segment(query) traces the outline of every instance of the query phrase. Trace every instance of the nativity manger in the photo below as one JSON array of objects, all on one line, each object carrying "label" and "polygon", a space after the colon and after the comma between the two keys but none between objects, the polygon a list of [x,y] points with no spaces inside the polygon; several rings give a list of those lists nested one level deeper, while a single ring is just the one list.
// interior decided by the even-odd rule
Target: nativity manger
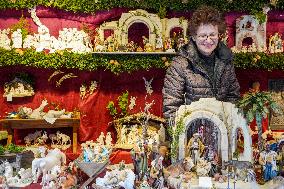
[{"label": "nativity manger", "polygon": [[177,113],[177,120],[183,120],[183,131],[179,134],[178,145],[178,160],[184,159],[187,155],[189,143],[194,134],[198,135],[204,147],[203,155],[208,149],[213,150],[217,154],[220,161],[223,164],[233,159],[233,155],[237,150],[237,144],[238,134],[242,131],[243,143],[243,151],[238,156],[238,161],[243,161],[252,162],[252,140],[249,131],[248,125],[245,119],[238,111],[234,104],[227,102],[218,101],[214,98],[209,98],[205,99],[200,99],[199,101],[193,102],[189,105],[184,105],[180,107]]},{"label": "nativity manger", "polygon": [[[132,149],[138,141],[141,141],[142,137],[142,126],[144,122],[147,118],[146,114],[142,113],[138,113],[136,114],[130,115],[113,121],[112,123],[114,126],[117,132],[117,141],[115,145],[116,148],[127,149]],[[148,123],[147,136],[146,137],[149,145],[158,144],[165,141],[165,130],[163,124],[164,126],[165,121],[164,119],[151,114],[149,117]]]},{"label": "nativity manger", "polygon": [[34,91],[34,90],[31,84],[23,80],[16,77],[11,81],[4,84],[4,92],[3,97],[6,97],[10,95],[13,97],[20,97],[33,96],[35,94]]}]

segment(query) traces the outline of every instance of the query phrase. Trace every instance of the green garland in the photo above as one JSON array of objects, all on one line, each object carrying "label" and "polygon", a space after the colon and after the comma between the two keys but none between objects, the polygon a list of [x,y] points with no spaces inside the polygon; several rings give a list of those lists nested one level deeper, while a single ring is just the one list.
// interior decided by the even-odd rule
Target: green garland
[{"label": "green garland", "polygon": [[20,153],[24,151],[25,149],[25,147],[16,145],[11,143],[12,144],[8,144],[10,145],[3,147],[5,146],[0,145],[0,155],[2,155],[6,153],[4,152],[15,153]]},{"label": "green garland", "polygon": [[[94,54],[90,53],[84,54],[74,53],[66,51],[62,51],[55,53],[46,54],[45,52],[35,52],[34,50],[30,49],[24,51],[19,49],[13,50],[8,50],[0,49],[0,67],[13,66],[21,65],[39,68],[55,69],[56,70],[63,68],[84,70],[89,71],[94,71],[100,68],[111,71],[116,74],[124,72],[128,72],[128,73],[139,70],[148,70],[151,68],[159,68],[166,69],[169,61],[171,61],[173,55],[167,55],[167,59],[162,55],[120,54]],[[234,62],[236,68],[247,69],[261,69],[270,71],[275,70],[284,70],[284,54],[282,53],[271,54],[259,53],[235,53]]]},{"label": "green garland", "polygon": [[269,54],[257,52],[255,53],[235,53],[234,56],[234,63],[236,68],[249,69],[249,68],[256,69],[262,69],[270,71],[275,70],[284,70],[284,54],[282,53]]},{"label": "green garland", "polygon": [[[108,10],[113,8],[122,7],[126,8],[137,9],[137,8],[151,10],[158,13],[160,15],[165,15],[165,10],[183,11],[194,10],[201,5],[205,4],[213,6],[224,12],[233,11],[237,11],[254,12],[261,11],[263,6],[267,5],[268,1],[266,0],[205,0],[187,0],[187,2],[184,0],[178,0],[174,1],[170,0],[161,0],[159,1],[147,0],[87,0],[25,0],[2,0],[0,3],[0,9],[14,8],[18,9],[31,8],[37,5],[41,5],[49,7],[52,7],[64,10],[75,12],[94,13],[99,10]],[[278,0],[274,5],[274,3],[270,4],[271,7],[277,9],[284,9],[284,4],[282,0]]]},{"label": "green garland", "polygon": [[84,54],[74,53],[66,51],[62,51],[55,53],[46,54],[45,52],[35,52],[34,50],[30,49],[24,51],[18,49],[9,51],[9,50],[0,49],[0,67],[20,65],[41,68],[55,69],[57,70],[63,68],[84,70],[91,71],[97,70],[98,68],[102,68],[110,71],[116,74],[123,72],[130,72],[143,69],[147,70],[151,68],[165,68],[166,66],[160,55],[123,55],[113,54],[109,55],[99,54],[94,54],[90,53]]}]

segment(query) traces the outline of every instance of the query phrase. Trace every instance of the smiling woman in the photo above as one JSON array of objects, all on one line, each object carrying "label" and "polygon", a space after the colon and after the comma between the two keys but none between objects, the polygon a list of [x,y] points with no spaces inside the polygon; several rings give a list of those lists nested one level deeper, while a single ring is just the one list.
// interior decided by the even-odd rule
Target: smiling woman
[{"label": "smiling woman", "polygon": [[198,50],[203,54],[209,57],[216,48],[218,44],[218,27],[211,24],[201,24],[198,28],[196,36],[193,37],[193,39],[196,43]]},{"label": "smiling woman", "polygon": [[236,78],[234,67],[232,63],[232,52],[224,43],[220,41],[220,36],[225,33],[226,29],[224,18],[215,8],[204,6],[196,10],[192,16],[189,25],[190,38],[189,43],[182,47],[178,53],[178,56],[174,58],[172,64],[168,69],[164,80],[163,97],[163,107],[164,117],[169,120],[175,117],[175,113],[180,106],[185,104],[189,105],[192,101],[197,101],[201,98],[210,98],[215,97],[217,100],[222,101],[235,102],[239,97],[239,84]]}]

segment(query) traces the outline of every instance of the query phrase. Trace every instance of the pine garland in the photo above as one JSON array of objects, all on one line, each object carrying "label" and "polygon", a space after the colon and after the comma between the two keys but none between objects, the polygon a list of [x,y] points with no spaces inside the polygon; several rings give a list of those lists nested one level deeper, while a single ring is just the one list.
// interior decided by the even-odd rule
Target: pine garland
[{"label": "pine garland", "polygon": [[[23,50],[19,49],[8,50],[0,49],[0,67],[22,65],[31,67],[53,69],[57,70],[62,68],[83,70],[90,71],[94,71],[100,68],[111,71],[116,74],[124,72],[128,72],[128,73],[139,70],[147,70],[151,68],[159,68],[166,69],[168,65],[174,55],[165,55],[158,55],[124,54],[96,54],[90,53],[84,54],[74,53],[66,51],[59,51],[55,53],[36,52],[32,49]],[[282,53],[269,54],[256,52],[258,53],[235,53],[234,62],[236,68],[247,69],[261,69],[270,71],[275,70],[284,70],[284,54]]]},{"label": "pine garland", "polygon": [[[190,11],[194,10],[201,5],[208,5],[213,6],[224,12],[233,11],[256,12],[261,11],[263,7],[269,4],[267,0],[206,0],[177,0],[179,1],[165,0],[156,1],[150,0],[91,0],[93,1],[87,0],[31,0],[2,0],[0,3],[0,9],[14,8],[17,9],[31,8],[38,5],[42,5],[48,7],[52,7],[63,10],[75,12],[94,13],[99,10],[109,10],[113,8],[121,7],[135,9],[139,8],[142,9],[151,10],[157,13],[162,13],[166,10],[183,11]],[[282,0],[275,1],[271,1],[270,7],[277,9],[284,9],[284,5]]]}]

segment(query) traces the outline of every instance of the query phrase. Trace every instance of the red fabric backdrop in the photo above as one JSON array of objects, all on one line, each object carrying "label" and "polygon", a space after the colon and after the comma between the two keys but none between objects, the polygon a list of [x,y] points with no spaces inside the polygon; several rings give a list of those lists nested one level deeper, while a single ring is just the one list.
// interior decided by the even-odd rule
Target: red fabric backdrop
[{"label": "red fabric backdrop", "polygon": [[[84,141],[98,138],[101,131],[106,132],[108,129],[113,131],[113,128],[108,128],[108,123],[112,120],[106,108],[109,101],[112,100],[116,101],[117,97],[127,90],[131,96],[136,96],[137,98],[136,103],[137,105],[132,112],[138,112],[143,109],[144,99],[146,92],[142,76],[148,79],[155,77],[152,83],[154,91],[152,95],[148,97],[149,101],[155,100],[155,105],[152,109],[152,111],[155,115],[162,116],[161,107],[162,105],[161,92],[163,84],[162,85],[165,70],[158,70],[142,71],[131,74],[123,74],[118,76],[106,71],[102,71],[90,72],[74,70],[64,70],[68,73],[71,72],[78,76],[77,78],[66,79],[59,88],[55,86],[60,77],[55,77],[49,83],[47,80],[54,70],[39,69],[23,67],[8,67],[0,69],[0,82],[2,86],[0,88],[0,95],[3,96],[3,84],[11,79],[9,79],[15,72],[26,72],[35,77],[35,90],[36,94],[32,97],[18,98],[13,98],[13,102],[6,102],[6,98],[1,98],[0,108],[1,112],[0,112],[2,119],[7,113],[18,109],[18,107],[23,106],[34,108],[38,107],[43,99],[45,98],[50,102],[54,102],[71,111],[75,108],[79,108],[82,113],[81,118],[81,124],[79,136],[79,141]],[[99,85],[95,93],[81,101],[79,94],[79,89],[82,83],[86,83],[89,85],[92,80],[98,81]],[[23,137],[17,137],[18,133],[16,132],[17,143],[23,142]],[[22,130],[21,135],[26,130]]]},{"label": "red fabric backdrop", "polygon": [[[162,116],[162,89],[165,70],[157,69],[152,69],[148,71],[140,71],[129,74],[125,73],[118,76],[106,71],[100,70],[92,72],[73,70],[64,70],[66,73],[71,72],[78,76],[77,78],[68,79],[63,82],[61,87],[57,88],[55,85],[55,81],[60,79],[58,75],[49,82],[47,80],[54,70],[32,68],[16,66],[17,67],[10,67],[0,68],[0,96],[3,95],[3,84],[11,80],[10,76],[17,72],[26,72],[34,76],[35,80],[35,96],[22,98],[14,98],[12,102],[6,102],[6,99],[1,98],[0,107],[0,115],[3,119],[7,112],[11,112],[21,106],[25,106],[33,108],[37,108],[45,97],[49,101],[51,101],[62,104],[63,107],[70,111],[78,107],[82,112],[79,139],[80,142],[97,138],[101,131],[106,132],[109,130],[114,131],[114,129],[107,126],[111,119],[105,107],[110,100],[115,100],[120,95],[128,89],[130,96],[137,96],[137,105],[132,112],[138,112],[143,108],[144,100],[146,93],[142,76],[148,79],[154,78],[153,83],[154,92],[147,100],[155,100],[155,105],[151,111],[154,115]],[[48,8],[40,7],[37,10],[37,14],[43,24],[49,28],[51,35],[58,36],[58,31],[65,27],[82,27],[82,23],[88,24],[94,28],[106,21],[114,20],[118,20],[122,12],[128,11],[122,8],[99,12],[94,15],[84,14],[76,14]],[[268,79],[284,78],[284,73],[281,71],[247,70],[237,69],[236,71],[241,87],[241,93],[247,91],[253,81],[259,81],[263,90],[268,89]],[[268,36],[276,32],[284,33],[284,21],[283,12],[270,12],[268,19],[267,30]],[[0,29],[5,29],[17,22],[22,14],[21,11],[10,10],[0,11]],[[99,81],[99,86],[94,94],[83,100],[79,98],[79,89],[82,83],[89,83],[94,80]],[[229,31],[229,46],[234,45],[235,19],[243,14],[234,12],[226,15]],[[16,132],[17,143],[22,143],[26,132],[31,132],[22,130],[20,134]],[[190,13],[182,13],[170,12],[167,17],[182,16],[189,18]],[[37,32],[37,28],[30,18],[31,31]],[[28,18],[31,16],[26,10],[22,13]],[[115,131],[113,135],[115,138]]]},{"label": "red fabric backdrop", "polygon": [[[71,72],[79,77],[67,79],[62,82],[62,86],[57,88],[55,82],[61,77],[54,77],[49,83],[47,80],[54,70],[41,69],[16,66],[12,67],[0,68],[0,81],[1,85],[0,90],[0,96],[4,94],[3,87],[3,83],[10,81],[11,76],[18,72],[25,72],[34,76],[35,80],[35,90],[36,94],[32,97],[18,98],[13,98],[13,102],[6,102],[6,98],[1,98],[0,107],[0,114],[2,119],[7,113],[16,110],[21,106],[25,106],[35,108],[39,106],[44,97],[50,102],[54,102],[60,104],[65,108],[70,111],[78,107],[82,113],[81,118],[81,123],[79,137],[80,142],[97,138],[101,131],[105,132],[114,130],[114,128],[109,128],[108,123],[112,120],[106,108],[110,100],[116,101],[117,97],[127,90],[129,91],[129,95],[137,97],[137,105],[132,112],[139,112],[143,107],[145,101],[144,98],[146,93],[142,76],[148,79],[154,78],[152,85],[154,91],[152,95],[148,97],[149,101],[155,100],[155,104],[151,111],[154,115],[162,116],[162,89],[165,70],[159,69],[152,69],[148,71],[138,71],[130,74],[126,73],[119,75],[115,75],[109,72],[101,70],[90,72],[74,70],[63,70],[67,73]],[[237,69],[236,71],[241,87],[242,93],[248,90],[252,81],[260,81],[263,90],[267,89],[268,79],[280,78],[284,79],[284,73],[280,71],[269,72],[260,70],[243,70]],[[83,100],[80,99],[79,93],[79,89],[82,83],[89,83],[94,80],[99,81],[99,86],[95,93]],[[31,131],[21,130],[21,134],[16,132],[17,143],[23,143],[23,136]],[[115,133],[113,131],[113,137],[115,137]]]}]

